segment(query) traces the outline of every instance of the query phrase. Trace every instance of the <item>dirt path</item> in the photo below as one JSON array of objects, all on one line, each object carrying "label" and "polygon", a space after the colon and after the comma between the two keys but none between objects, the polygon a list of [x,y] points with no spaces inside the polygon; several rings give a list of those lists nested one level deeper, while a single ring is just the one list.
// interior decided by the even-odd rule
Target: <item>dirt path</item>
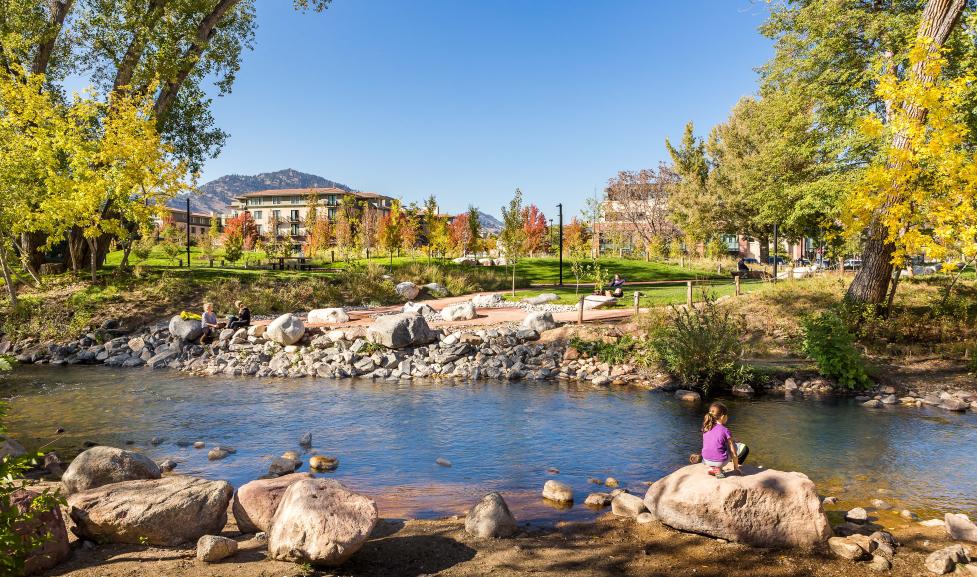
[{"label": "dirt path", "polygon": [[[238,535],[230,525],[225,534],[240,540],[240,552],[223,562],[210,565],[196,561],[193,549],[167,549],[112,545],[76,549],[71,559],[46,575],[72,577],[186,576],[191,577],[286,577],[306,575],[381,577],[416,577],[435,575],[462,577],[533,575],[559,577],[662,576],[749,577],[848,577],[873,574],[864,563],[858,564],[815,553],[758,549],[673,530],[656,523],[644,525],[608,514],[593,523],[571,523],[549,528],[526,528],[512,539],[476,540],[465,534],[461,518],[431,521],[412,521],[381,520],[370,541],[341,568],[316,571],[293,564],[265,559],[265,545]],[[897,577],[917,577],[926,573],[922,566],[926,554],[948,544],[940,530],[900,524],[889,528],[902,543],[890,574]]]}]

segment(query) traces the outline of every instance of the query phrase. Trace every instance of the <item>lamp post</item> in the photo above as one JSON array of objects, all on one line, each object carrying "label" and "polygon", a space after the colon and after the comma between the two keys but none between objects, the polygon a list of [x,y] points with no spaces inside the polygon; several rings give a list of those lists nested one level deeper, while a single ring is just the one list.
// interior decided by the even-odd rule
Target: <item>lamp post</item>
[{"label": "lamp post", "polygon": [[776,284],[777,280],[779,257],[778,255],[779,249],[778,225],[775,223],[773,226],[774,248],[773,265],[773,282]]},{"label": "lamp post", "polygon": [[187,267],[190,268],[190,254],[191,250],[190,225],[191,221],[190,202],[189,196],[186,200],[186,245]]},{"label": "lamp post", "polygon": [[562,203],[558,203],[557,207],[558,209],[558,216],[559,236],[558,240],[559,246],[559,286],[563,287],[563,220]]}]

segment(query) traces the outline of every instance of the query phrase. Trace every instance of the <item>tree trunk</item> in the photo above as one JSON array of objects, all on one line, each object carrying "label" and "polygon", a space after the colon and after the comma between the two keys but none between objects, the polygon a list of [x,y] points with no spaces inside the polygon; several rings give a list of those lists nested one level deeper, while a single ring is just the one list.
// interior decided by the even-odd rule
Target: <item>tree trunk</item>
[{"label": "tree trunk", "polygon": [[98,252],[96,239],[88,239],[91,281],[93,285],[97,283],[97,254]]},{"label": "tree trunk", "polygon": [[70,264],[73,272],[78,273],[85,267],[88,259],[88,246],[85,238],[83,237],[81,229],[77,227],[74,227],[69,231],[67,240]]},{"label": "tree trunk", "polygon": [[[893,268],[892,259],[895,248],[891,242],[887,242],[888,231],[881,217],[900,200],[895,190],[877,211],[869,225],[867,233],[868,239],[863,250],[862,266],[849,286],[846,298],[857,303],[882,305],[885,301]],[[957,24],[967,0],[927,0],[917,33],[917,38],[931,40],[929,51],[939,51]],[[909,105],[906,109],[910,120],[923,123],[928,111],[926,107]],[[910,145],[907,134],[898,133],[893,136],[892,148],[907,151]],[[910,70],[910,75],[922,81],[933,80],[926,76],[923,62],[918,62]]]},{"label": "tree trunk", "polygon": [[0,267],[8,292],[11,305],[16,307],[17,303],[17,299],[16,288],[14,284],[7,260],[6,247],[0,247]]},{"label": "tree trunk", "polygon": [[769,245],[770,240],[768,234],[764,234],[757,237],[759,248],[759,260],[761,264],[765,265],[767,262],[770,254]]},{"label": "tree trunk", "polygon": [[512,268],[512,286],[511,290],[512,292],[512,296],[515,296],[515,289],[516,271],[516,267],[515,263],[513,263]]}]

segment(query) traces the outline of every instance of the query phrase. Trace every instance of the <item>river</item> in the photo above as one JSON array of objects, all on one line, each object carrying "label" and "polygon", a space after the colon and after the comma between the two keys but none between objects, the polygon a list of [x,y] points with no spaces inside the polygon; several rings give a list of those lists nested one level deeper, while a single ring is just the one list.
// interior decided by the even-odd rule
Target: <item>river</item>
[{"label": "river", "polygon": [[[681,403],[666,393],[620,388],[607,389],[564,383],[454,383],[431,381],[403,383],[318,379],[299,380],[188,376],[178,372],[96,367],[25,367],[0,380],[0,397],[9,399],[8,431],[30,449],[46,443],[63,454],[75,455],[86,441],[138,450],[157,460],[171,458],[179,462],[177,472],[227,480],[238,486],[265,473],[272,458],[287,450],[299,450],[298,438],[311,431],[314,450],[340,458],[339,470],[329,474],[355,490],[377,498],[382,516],[423,518],[459,514],[490,490],[502,491],[518,519],[529,521],[590,518],[597,514],[582,504],[587,493],[598,489],[587,480],[612,476],[634,492],[643,495],[646,481],[652,481],[685,464],[689,453],[699,448],[702,407]],[[876,497],[925,516],[960,511],[977,517],[977,415],[896,406],[872,411],[842,398],[789,400],[767,397],[754,400],[728,398],[733,436],[751,446],[751,464],[807,473],[823,494],[839,496],[845,506],[865,505]],[[578,498],[570,510],[554,510],[537,497],[544,482],[551,477],[571,484]],[[176,446],[180,440],[230,445],[238,451],[222,461],[208,461],[206,451]],[[434,463],[438,457],[451,461],[451,468]],[[157,436],[167,440],[157,447],[148,442]]]}]

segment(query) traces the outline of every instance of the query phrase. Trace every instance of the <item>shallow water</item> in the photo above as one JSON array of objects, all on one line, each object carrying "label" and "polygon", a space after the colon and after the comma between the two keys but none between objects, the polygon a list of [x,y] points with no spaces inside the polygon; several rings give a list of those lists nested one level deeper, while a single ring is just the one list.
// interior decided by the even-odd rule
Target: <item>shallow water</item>
[{"label": "shallow water", "polygon": [[[11,436],[33,449],[55,438],[51,447],[71,456],[87,441],[122,447],[125,443],[157,460],[172,458],[180,463],[177,472],[230,480],[236,487],[265,473],[271,459],[286,450],[299,450],[298,439],[311,430],[314,450],[340,458],[339,470],[328,474],[377,499],[383,517],[434,517],[462,513],[486,491],[500,490],[520,520],[580,519],[597,515],[581,504],[588,491],[599,490],[587,478],[614,476],[633,492],[644,494],[644,481],[652,481],[685,464],[689,453],[698,449],[702,407],[680,403],[664,393],[547,383],[498,383],[454,384],[417,381],[407,384],[311,379],[295,380],[188,376],[174,372],[135,369],[24,367],[0,381],[0,397],[11,398],[7,425]],[[977,516],[977,415],[902,407],[868,410],[847,399],[729,399],[733,436],[751,445],[751,464],[808,473],[823,494],[837,495],[848,507],[878,498],[923,514],[962,512]],[[579,498],[570,510],[554,510],[537,497],[544,482],[551,477],[571,484]],[[221,461],[207,461],[206,450],[176,447],[178,439],[234,446],[238,452]],[[167,438],[159,447],[148,444],[154,435]],[[452,462],[450,469],[434,463],[440,456]],[[56,437],[58,426],[67,431]],[[560,474],[546,473],[553,466]]]}]

